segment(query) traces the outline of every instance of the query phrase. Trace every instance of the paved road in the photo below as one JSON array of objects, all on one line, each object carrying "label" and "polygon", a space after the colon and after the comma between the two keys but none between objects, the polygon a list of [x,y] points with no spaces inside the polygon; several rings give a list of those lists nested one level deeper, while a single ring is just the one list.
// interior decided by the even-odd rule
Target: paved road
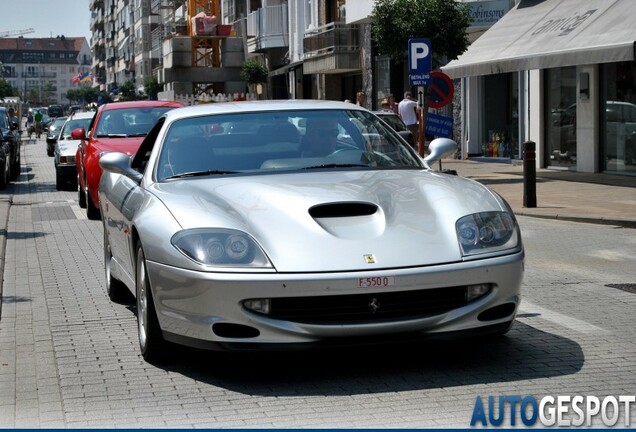
[{"label": "paved road", "polygon": [[[0,331],[0,428],[109,427],[269,427],[354,427],[371,428],[468,427],[476,397],[507,395],[636,395],[635,294],[608,285],[630,287],[636,280],[636,231],[628,228],[519,217],[528,255],[521,314],[510,334],[500,339],[371,348],[310,353],[227,355],[180,348],[166,364],[154,366],[144,362],[138,354],[135,316],[130,306],[109,302],[103,287],[101,222],[88,220],[76,204],[76,192],[55,192],[53,161],[45,155],[44,141],[25,146],[22,174],[14,186],[7,231]],[[5,205],[8,194],[1,193],[0,206]],[[636,406],[631,413],[632,428],[636,421]]]}]

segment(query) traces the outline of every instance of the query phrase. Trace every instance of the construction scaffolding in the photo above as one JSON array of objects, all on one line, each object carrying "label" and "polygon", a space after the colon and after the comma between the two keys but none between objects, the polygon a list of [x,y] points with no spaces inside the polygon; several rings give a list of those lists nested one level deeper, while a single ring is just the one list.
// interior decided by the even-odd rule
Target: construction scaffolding
[{"label": "construction scaffolding", "polygon": [[[188,32],[192,42],[192,67],[212,67],[216,68],[221,66],[220,55],[220,40],[216,35],[206,36],[198,35],[195,30],[193,20],[197,14],[203,12],[206,16],[220,18],[220,9],[218,0],[188,0],[188,14],[187,18]],[[213,83],[193,83],[193,94],[209,93],[212,89]],[[217,91],[223,89],[216,89]]]}]

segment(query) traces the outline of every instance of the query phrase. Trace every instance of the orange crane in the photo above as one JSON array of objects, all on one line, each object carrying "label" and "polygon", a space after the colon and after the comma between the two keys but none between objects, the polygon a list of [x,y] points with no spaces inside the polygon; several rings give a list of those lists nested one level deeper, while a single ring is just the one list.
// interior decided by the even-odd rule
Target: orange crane
[{"label": "orange crane", "polygon": [[220,41],[215,37],[199,36],[195,35],[192,26],[192,18],[202,11],[209,16],[214,16],[220,21],[220,11],[219,0],[188,0],[187,24],[188,28],[188,33],[192,40],[192,67],[220,67]]},{"label": "orange crane", "polygon": [[28,29],[16,30],[10,31],[0,32],[0,38],[10,37],[15,36],[19,36],[27,34],[33,33],[36,31],[32,28],[26,28]]}]

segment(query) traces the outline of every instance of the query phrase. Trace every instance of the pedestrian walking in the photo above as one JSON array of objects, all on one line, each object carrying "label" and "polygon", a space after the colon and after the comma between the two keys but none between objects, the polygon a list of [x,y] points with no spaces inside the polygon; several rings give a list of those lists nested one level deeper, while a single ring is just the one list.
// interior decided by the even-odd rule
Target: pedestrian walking
[{"label": "pedestrian walking", "polygon": [[398,113],[404,122],[407,127],[416,139],[416,143],[418,135],[418,126],[417,103],[413,98],[410,91],[406,91],[404,94],[404,98],[398,105]]},{"label": "pedestrian walking", "polygon": [[366,95],[364,92],[360,91],[358,91],[356,97],[356,105],[363,107],[366,107]]},{"label": "pedestrian walking", "polygon": [[42,128],[42,124],[43,116],[42,114],[38,109],[35,113],[34,117],[35,123],[35,130],[37,138],[40,138]]},{"label": "pedestrian walking", "polygon": [[394,113],[399,115],[398,108],[398,104],[395,100],[395,98],[393,94],[390,94],[388,97],[389,107]]}]

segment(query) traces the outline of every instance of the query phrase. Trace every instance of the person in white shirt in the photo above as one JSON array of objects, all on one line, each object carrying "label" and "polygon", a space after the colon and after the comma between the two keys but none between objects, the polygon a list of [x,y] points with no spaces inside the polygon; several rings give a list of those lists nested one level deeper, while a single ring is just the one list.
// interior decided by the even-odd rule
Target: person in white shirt
[{"label": "person in white shirt", "polygon": [[418,125],[417,106],[417,102],[413,99],[410,91],[406,91],[404,94],[404,98],[398,105],[398,113],[404,122],[407,127],[412,133],[414,137],[418,137]]}]

